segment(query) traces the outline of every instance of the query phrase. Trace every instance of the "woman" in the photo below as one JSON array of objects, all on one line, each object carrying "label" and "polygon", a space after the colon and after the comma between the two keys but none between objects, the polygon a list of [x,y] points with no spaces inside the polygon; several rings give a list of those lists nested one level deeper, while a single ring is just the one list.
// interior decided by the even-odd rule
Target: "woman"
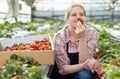
[{"label": "woman", "polygon": [[99,73],[101,69],[99,62],[93,58],[94,54],[96,53],[95,51],[97,43],[97,31],[92,28],[88,27],[85,23],[86,14],[85,10],[82,5],[76,4],[72,4],[67,10],[65,15],[65,19],[67,24],[64,28],[57,32],[54,37],[53,42],[55,53],[55,60],[57,68],[56,68],[52,70],[56,71],[54,74],[55,77],[57,70],[56,70],[58,67],[58,73],[60,73],[56,76],[59,78],[51,78],[54,79],[92,79],[93,73],[94,72],[95,72]]}]

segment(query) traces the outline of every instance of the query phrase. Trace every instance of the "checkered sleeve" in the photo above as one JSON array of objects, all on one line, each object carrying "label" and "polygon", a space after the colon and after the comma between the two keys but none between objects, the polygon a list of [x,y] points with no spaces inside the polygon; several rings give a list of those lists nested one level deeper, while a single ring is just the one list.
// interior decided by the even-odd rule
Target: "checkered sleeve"
[{"label": "checkered sleeve", "polygon": [[55,35],[53,40],[54,50],[55,56],[55,60],[59,69],[59,73],[63,74],[64,66],[70,64],[70,61],[68,57],[67,58],[66,48],[66,44],[64,40],[65,38],[64,39],[63,35],[58,34],[56,35]]},{"label": "checkered sleeve", "polygon": [[90,35],[88,42],[88,49],[92,57],[95,55],[96,51],[97,44],[98,38],[98,36],[97,31],[92,29],[89,34],[90,34],[89,37]]}]

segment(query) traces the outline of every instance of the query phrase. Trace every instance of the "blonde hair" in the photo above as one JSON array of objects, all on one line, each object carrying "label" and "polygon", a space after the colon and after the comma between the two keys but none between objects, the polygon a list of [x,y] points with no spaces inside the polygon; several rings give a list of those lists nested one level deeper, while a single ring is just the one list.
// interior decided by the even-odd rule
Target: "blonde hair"
[{"label": "blonde hair", "polygon": [[85,17],[86,16],[86,12],[84,7],[82,5],[78,4],[71,4],[73,5],[69,6],[65,14],[65,18],[64,16],[65,22],[67,20],[70,14],[71,10],[75,7],[79,7],[83,9],[84,13]]}]

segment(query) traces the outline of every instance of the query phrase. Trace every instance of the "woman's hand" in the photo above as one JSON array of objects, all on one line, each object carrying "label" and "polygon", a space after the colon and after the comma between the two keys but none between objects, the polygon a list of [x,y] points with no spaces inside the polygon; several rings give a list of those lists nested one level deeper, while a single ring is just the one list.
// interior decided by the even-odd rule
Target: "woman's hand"
[{"label": "woman's hand", "polygon": [[85,35],[85,29],[84,24],[83,24],[79,21],[78,20],[77,25],[75,31],[78,37],[78,39],[84,37]]},{"label": "woman's hand", "polygon": [[88,59],[83,63],[83,67],[86,69],[88,69],[92,71],[93,72],[97,72],[98,74],[101,70],[101,66],[99,62],[93,58],[89,59]]}]

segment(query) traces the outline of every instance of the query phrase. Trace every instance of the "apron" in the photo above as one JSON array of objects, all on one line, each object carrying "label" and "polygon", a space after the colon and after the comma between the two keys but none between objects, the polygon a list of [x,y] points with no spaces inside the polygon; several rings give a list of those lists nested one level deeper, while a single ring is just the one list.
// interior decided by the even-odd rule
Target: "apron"
[{"label": "apron", "polygon": [[[73,77],[75,73],[66,75],[62,75],[60,74],[58,69],[57,66],[56,61],[54,65],[50,67],[50,69],[48,73],[48,77],[51,79],[72,79],[72,77]],[[68,44],[70,43],[66,43],[66,51],[68,56],[70,60],[70,65],[77,64],[78,64],[78,58],[79,52],[73,53],[69,53],[68,50]]]}]

